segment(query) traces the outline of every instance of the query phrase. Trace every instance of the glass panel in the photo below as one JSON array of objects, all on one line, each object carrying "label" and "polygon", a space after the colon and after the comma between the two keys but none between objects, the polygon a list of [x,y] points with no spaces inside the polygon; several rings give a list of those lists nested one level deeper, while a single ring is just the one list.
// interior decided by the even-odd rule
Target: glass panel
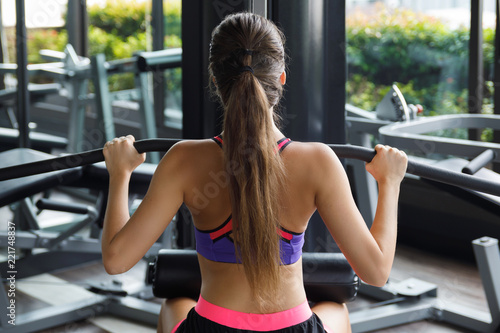
[{"label": "glass panel", "polygon": [[[165,86],[166,92],[165,96],[164,125],[169,128],[180,130],[182,129],[182,68],[177,68],[173,69],[165,70]],[[165,48],[178,48],[182,47],[181,32],[181,20],[182,0],[164,0],[165,39],[164,44]]]},{"label": "glass panel", "polygon": [[[107,61],[111,60],[131,58],[136,51],[148,51],[152,50],[151,33],[151,1],[141,0],[87,0],[87,8],[89,19],[89,56],[104,53]],[[134,77],[133,73],[126,73],[124,74],[114,75],[109,77],[110,87],[110,91],[119,91],[134,88]]]},{"label": "glass panel", "polygon": [[374,110],[378,103],[389,89],[392,83],[397,82],[408,103],[419,103],[423,105],[426,114],[451,112],[456,103],[446,104],[450,99],[444,96],[453,87],[455,101],[467,86],[466,68],[468,55],[467,45],[469,31],[462,24],[453,28],[442,20],[437,18],[437,14],[432,15],[428,13],[436,8],[430,8],[426,11],[418,5],[423,1],[413,1],[413,8],[392,6],[387,2],[348,1],[347,12],[347,53],[349,78],[348,83],[348,102],[368,110]]},{"label": "glass panel", "polygon": [[[395,82],[409,104],[422,105],[424,116],[468,112],[468,65],[469,53],[468,49],[470,22],[470,0],[441,1],[421,0],[403,0],[369,1],[347,0],[347,57],[348,65],[347,102],[367,110],[374,110],[383,97]],[[495,19],[495,0],[487,0],[484,4],[483,22],[484,34],[484,56],[485,98],[483,112],[491,112],[491,106]],[[463,129],[444,134],[449,136],[467,138],[467,132]]]},{"label": "glass panel", "polygon": [[[50,121],[42,122],[40,117],[41,111],[37,102],[45,101],[50,96],[57,95],[58,91],[55,85],[49,84],[57,82],[59,77],[45,70],[50,67],[49,63],[59,62],[58,56],[63,56],[57,53],[55,58],[44,58],[39,51],[46,50],[62,52],[67,42],[66,18],[67,8],[67,0],[42,1],[34,0],[25,0],[25,19],[27,31],[27,48],[28,64],[43,64],[36,69],[29,69],[30,95],[30,121],[30,128],[51,133],[54,126]],[[17,61],[16,34],[16,0],[2,0],[0,9],[1,17],[1,44],[3,57],[0,61],[5,64],[13,64],[8,71],[5,65],[0,78],[2,84],[0,89],[17,89],[17,83],[15,70]],[[0,107],[0,127],[17,127],[16,100],[7,100]]]},{"label": "glass panel", "polygon": [[[28,42],[28,63],[42,63],[47,61],[42,58],[39,53],[41,49],[48,49],[58,51],[62,51],[67,41],[67,35],[65,27],[65,20],[67,9],[67,0],[50,1],[50,3],[34,0],[25,0],[26,14],[25,20],[26,22]],[[8,50],[7,55],[4,55],[4,62],[9,63],[16,63],[16,19],[15,0],[1,0],[1,7],[3,30],[6,40],[2,42],[2,46]]]}]

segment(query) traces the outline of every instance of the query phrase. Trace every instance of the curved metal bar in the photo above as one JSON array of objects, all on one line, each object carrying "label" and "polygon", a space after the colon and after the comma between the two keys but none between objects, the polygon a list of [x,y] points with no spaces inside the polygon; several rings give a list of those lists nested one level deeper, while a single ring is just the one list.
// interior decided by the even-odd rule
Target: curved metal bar
[{"label": "curved metal bar", "polygon": [[500,143],[483,142],[426,135],[424,134],[444,129],[461,128],[492,128],[496,130],[500,130],[500,115],[494,115],[456,114],[422,118],[414,121],[402,123],[394,123],[384,126],[379,129],[379,134],[381,141],[386,144],[399,148],[422,152],[427,154],[436,153],[461,156],[472,158],[476,157],[484,151],[490,149],[494,151],[496,156],[494,162],[500,162]]},{"label": "curved metal bar", "polygon": [[[43,173],[91,164],[103,161],[104,157],[101,149],[98,149],[84,152],[31,163],[23,164],[0,169],[0,181]],[[455,172],[414,161],[409,161],[408,165],[407,172],[424,178],[489,194],[500,196],[500,183],[494,182],[469,175]],[[346,145],[328,144],[340,158],[347,158],[358,159],[366,162],[370,162],[376,153],[373,149],[350,145]],[[177,139],[147,139],[136,141],[134,144],[138,152],[167,151],[176,143],[183,140]]]}]

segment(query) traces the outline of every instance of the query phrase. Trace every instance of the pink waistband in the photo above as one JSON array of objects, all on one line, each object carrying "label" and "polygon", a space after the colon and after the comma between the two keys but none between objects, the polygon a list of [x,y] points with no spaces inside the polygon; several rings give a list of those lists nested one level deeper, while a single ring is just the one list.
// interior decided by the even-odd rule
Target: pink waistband
[{"label": "pink waistband", "polygon": [[307,301],[291,309],[280,312],[268,314],[261,314],[245,313],[232,310],[221,307],[208,302],[200,296],[197,304],[195,310],[199,315],[219,324],[236,329],[259,331],[268,331],[277,330],[296,325],[308,320],[313,315]]}]

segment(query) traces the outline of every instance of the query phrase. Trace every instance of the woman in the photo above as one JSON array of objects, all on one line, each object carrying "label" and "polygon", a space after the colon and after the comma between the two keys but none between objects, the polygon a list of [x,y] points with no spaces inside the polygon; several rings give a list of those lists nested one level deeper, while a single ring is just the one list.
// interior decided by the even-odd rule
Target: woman
[{"label": "woman", "polygon": [[375,218],[369,231],[355,204],[344,169],[333,151],[325,144],[292,142],[285,138],[276,125],[274,111],[281,97],[286,78],[285,67],[284,37],[274,24],[259,16],[247,12],[228,16],[213,32],[210,50],[210,79],[224,109],[223,135],[212,139],[183,141],[172,147],[159,164],[146,196],[131,218],[128,213],[128,184],[132,171],[145,160],[133,147],[133,136],[115,139],[104,146],[104,153],[110,176],[110,190],[102,240],[103,262],[109,274],[123,273],[138,262],[163,232],[183,202],[188,206],[193,216],[202,281],[201,295],[198,302],[185,298],[167,300],[163,303],[158,326],[158,332],[225,332],[260,331],[298,332],[351,332],[346,305],[324,302],[309,308],[303,286],[301,260],[303,234],[314,211],[318,210],[330,232],[359,277],[367,283],[382,287],[388,278],[395,252],[399,185],[405,173],[407,160],[406,155],[396,149],[380,145],[376,146],[377,156],[365,167],[379,183],[379,200]]}]

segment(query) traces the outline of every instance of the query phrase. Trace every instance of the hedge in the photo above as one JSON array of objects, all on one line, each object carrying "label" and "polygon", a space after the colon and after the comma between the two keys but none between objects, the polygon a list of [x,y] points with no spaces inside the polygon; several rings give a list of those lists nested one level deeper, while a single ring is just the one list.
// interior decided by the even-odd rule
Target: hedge
[{"label": "hedge", "polygon": [[[468,112],[468,57],[469,29],[463,26],[453,30],[445,23],[431,16],[405,9],[390,9],[378,3],[370,13],[357,10],[346,18],[348,74],[347,85],[347,102],[367,110],[373,110],[390,88],[393,83],[397,83],[408,103],[421,104],[424,108],[424,115],[432,115]],[[494,29],[483,29],[483,52],[484,58],[485,98],[483,102],[483,113],[492,113],[492,81],[494,50]],[[466,138],[466,130],[458,130],[444,134],[449,136]],[[483,132],[483,139],[491,140],[491,130]]]}]

